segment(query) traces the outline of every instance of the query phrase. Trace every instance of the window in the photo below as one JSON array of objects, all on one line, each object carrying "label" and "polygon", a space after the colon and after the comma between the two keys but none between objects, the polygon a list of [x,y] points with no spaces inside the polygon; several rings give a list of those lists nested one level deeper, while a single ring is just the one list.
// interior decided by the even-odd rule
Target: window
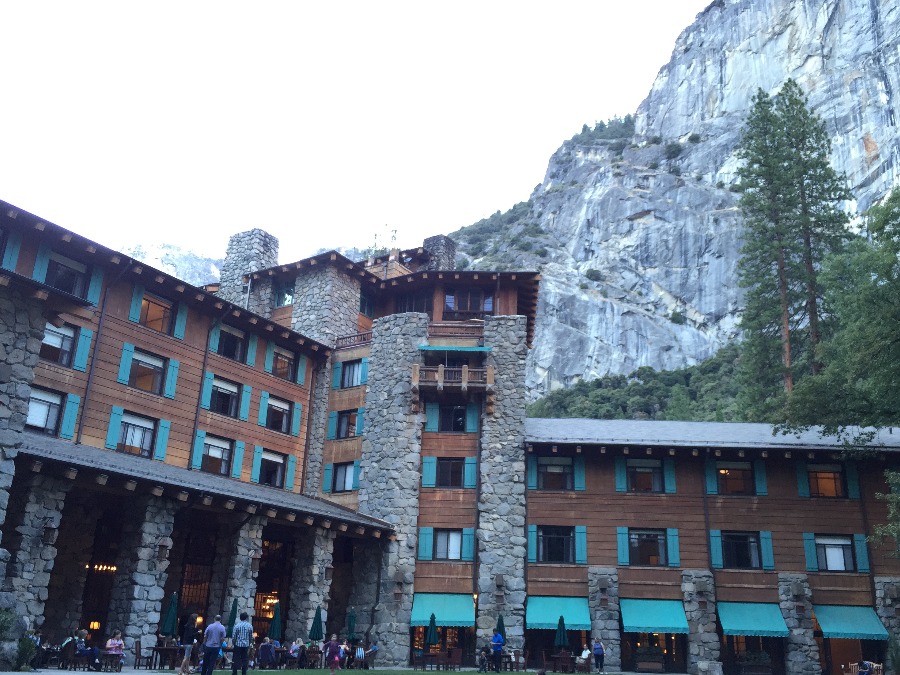
[{"label": "window", "polygon": [[479,318],[493,313],[493,299],[491,294],[480,289],[448,289],[445,293],[445,305],[443,317],[450,320],[462,320],[470,318]]},{"label": "window", "polygon": [[441,405],[439,411],[439,420],[438,431],[443,432],[466,432],[466,405]]},{"label": "window", "polygon": [[214,376],[211,390],[210,403],[209,409],[214,412],[231,417],[237,417],[240,400],[239,385],[234,383]]},{"label": "window", "polygon": [[294,300],[295,280],[293,277],[288,279],[281,279],[273,282],[273,306],[277,308],[283,306],[292,305]]},{"label": "window", "polygon": [[842,467],[840,464],[808,464],[808,471],[810,496],[817,497],[826,497],[839,498],[846,497],[846,493]]},{"label": "window", "polygon": [[655,493],[663,493],[664,487],[662,461],[657,459],[628,459],[626,463],[628,491],[632,492]]},{"label": "window", "polygon": [[229,476],[232,453],[233,442],[225,439],[207,435],[204,440],[203,455],[201,463],[201,470],[210,473]]},{"label": "window", "polygon": [[139,323],[144,326],[165,334],[171,334],[172,318],[172,303],[149,293],[145,293],[142,299],[140,313]]},{"label": "window", "polygon": [[337,423],[336,438],[339,439],[351,438],[356,436],[358,409],[339,411],[337,417]]},{"label": "window", "polygon": [[71,366],[74,349],[75,335],[75,327],[68,325],[57,327],[47,322],[45,329],[44,337],[40,349],[40,358],[67,367]]},{"label": "window", "polygon": [[462,488],[464,485],[464,478],[465,460],[462,458],[437,458],[436,463],[436,479],[435,486],[445,488]]},{"label": "window", "polygon": [[78,297],[85,297],[87,290],[87,266],[81,263],[54,252],[50,253],[45,280],[46,284],[59,290]]},{"label": "window", "polygon": [[354,462],[335,464],[333,468],[333,493],[345,492],[354,490]]},{"label": "window", "polygon": [[284,481],[285,455],[264,450],[260,462],[259,483],[265,485],[280,488],[284,487]]},{"label": "window", "polygon": [[374,300],[369,296],[361,293],[360,300],[359,313],[369,318],[374,318]]},{"label": "window", "polygon": [[124,413],[121,418],[120,434],[116,449],[121,452],[138,455],[150,459],[153,445],[155,426],[155,420],[128,413]]},{"label": "window", "polygon": [[165,360],[161,358],[135,349],[133,353],[128,381],[128,386],[154,394],[161,394],[165,375]]},{"label": "window", "polygon": [[241,362],[246,352],[245,343],[246,340],[244,332],[226,325],[221,325],[216,353],[227,358]]},{"label": "window", "polygon": [[629,560],[631,565],[667,566],[667,543],[665,530],[659,530],[629,529]]},{"label": "window", "polygon": [[462,560],[462,530],[444,530],[436,529],[434,532],[434,560]]},{"label": "window", "polygon": [[721,532],[723,562],[724,568],[747,569],[760,569],[761,565],[759,533],[753,532],[726,532]]},{"label": "window", "polygon": [[269,429],[283,433],[287,433],[290,431],[291,417],[291,403],[274,397],[270,395],[268,399],[267,409],[265,421],[265,426]]},{"label": "window", "polygon": [[574,528],[570,527],[546,526],[538,526],[537,531],[537,561],[551,563],[574,563]]},{"label": "window", "polygon": [[415,312],[422,312],[431,314],[433,309],[433,291],[423,291],[413,294],[401,295],[398,300],[398,313]]},{"label": "window", "polygon": [[571,457],[537,457],[538,479],[538,489],[551,490],[574,490],[574,482],[573,461]]},{"label": "window", "polygon": [[341,374],[340,388],[348,388],[360,386],[361,382],[362,366],[362,360],[346,361],[342,363]]},{"label": "window", "polygon": [[755,488],[752,464],[748,462],[717,462],[716,466],[718,485],[718,493],[722,495],[755,495]]},{"label": "window", "polygon": [[851,537],[831,536],[820,536],[815,536],[815,544],[819,571],[856,571],[853,555],[853,542]]},{"label": "window", "polygon": [[282,348],[276,346],[273,351],[272,374],[277,377],[293,382],[294,378],[296,358],[294,353]]},{"label": "window", "polygon": [[32,388],[25,425],[30,428],[51,435],[56,435],[59,427],[60,415],[62,404],[62,396],[53,392]]}]

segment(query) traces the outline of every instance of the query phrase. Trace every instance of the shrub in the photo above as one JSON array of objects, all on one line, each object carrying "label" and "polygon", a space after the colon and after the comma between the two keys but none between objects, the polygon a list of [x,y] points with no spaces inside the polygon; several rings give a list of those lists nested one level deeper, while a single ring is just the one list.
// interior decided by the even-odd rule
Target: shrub
[{"label": "shrub", "polygon": [[651,137],[649,141],[650,146],[651,145],[658,145],[662,143],[662,137],[658,135]]},{"label": "shrub", "polygon": [[671,160],[675,159],[683,152],[683,147],[680,143],[674,142],[666,144],[665,149],[665,155],[666,159]]},{"label": "shrub", "polygon": [[696,133],[691,133],[688,139],[689,142],[695,144],[699,143],[701,141],[701,137],[698,133],[694,132]]},{"label": "shrub", "polygon": [[35,655],[37,647],[34,641],[29,636],[23,636],[18,641],[15,665],[16,671],[30,670],[30,664]]},{"label": "shrub", "polygon": [[623,151],[627,146],[627,142],[623,140],[619,140],[612,143],[608,146],[611,152],[617,155],[621,155]]},{"label": "shrub", "polygon": [[686,318],[683,313],[678,310],[673,310],[668,319],[673,323],[678,325],[682,325],[686,323]]},{"label": "shrub", "polygon": [[603,280],[603,274],[599,270],[593,269],[588,269],[585,274],[588,279],[592,281],[598,282]]},{"label": "shrub", "polygon": [[547,257],[548,253],[548,251],[545,247],[541,247],[537,249],[535,249],[534,254],[538,257],[543,258]]},{"label": "shrub", "polygon": [[588,289],[588,284],[584,282],[580,282],[582,283],[579,283],[579,289],[584,290]]},{"label": "shrub", "polygon": [[724,189],[725,185],[723,181],[722,182],[721,180],[716,183],[716,187],[719,189]]},{"label": "shrub", "polygon": [[669,173],[676,176],[680,176],[681,175],[681,171],[680,167],[676,166],[674,166],[670,168]]},{"label": "shrub", "polygon": [[656,161],[652,161],[648,164],[648,168],[652,170],[657,170],[660,164]]},{"label": "shrub", "polygon": [[696,182],[700,182],[701,181],[703,177],[702,174],[698,173],[694,176]]}]

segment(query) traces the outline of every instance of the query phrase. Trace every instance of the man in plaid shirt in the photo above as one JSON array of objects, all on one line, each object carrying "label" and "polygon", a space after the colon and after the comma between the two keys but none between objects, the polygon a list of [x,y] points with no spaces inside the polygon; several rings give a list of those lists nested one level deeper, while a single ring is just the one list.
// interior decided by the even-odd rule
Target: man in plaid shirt
[{"label": "man in plaid shirt", "polygon": [[233,646],[232,675],[236,675],[239,662],[241,666],[242,675],[246,675],[248,667],[248,653],[253,637],[253,628],[251,624],[248,620],[249,616],[247,612],[241,612],[239,622],[235,624],[232,633]]}]

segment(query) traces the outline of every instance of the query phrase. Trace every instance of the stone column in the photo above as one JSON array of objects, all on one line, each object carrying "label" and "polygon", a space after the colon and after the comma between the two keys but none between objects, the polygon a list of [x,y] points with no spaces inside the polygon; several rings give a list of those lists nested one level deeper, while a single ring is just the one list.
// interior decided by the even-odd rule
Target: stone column
[{"label": "stone column", "polygon": [[386,545],[382,563],[380,598],[369,635],[380,644],[379,662],[386,666],[407,665],[409,657],[409,623],[411,615],[416,557],[419,494],[421,474],[421,437],[425,414],[412,412],[411,368],[413,363],[421,362],[418,347],[427,341],[428,316],[422,313],[408,313],[387,316],[374,321],[365,416],[365,436],[363,440],[358,502],[360,512],[385,520],[395,528],[395,539]]},{"label": "stone column", "polygon": [[253,556],[261,554],[263,530],[267,522],[267,517],[258,515],[253,515],[235,532],[228,567],[228,574],[225,586],[225,598],[223,619],[227,620],[227,616],[234,599],[237,598],[238,613],[245,610],[252,615],[254,611],[257,571],[253,570]]},{"label": "stone column", "polygon": [[[28,476],[21,522],[16,528],[18,546],[9,569],[11,585],[16,596],[18,616],[29,617],[36,628],[44,624],[44,607],[49,594],[49,585],[57,550],[55,544],[61,522],[66,496],[72,486],[72,482],[40,474]],[[44,535],[45,527],[52,528],[52,533],[46,542]]]},{"label": "stone column", "polygon": [[779,573],[779,604],[789,632],[785,642],[785,675],[821,675],[818,646],[813,635],[812,600],[812,592],[808,582],[808,575],[800,573]]},{"label": "stone column", "polygon": [[620,611],[618,585],[618,573],[616,568],[588,567],[588,593],[592,624],[592,635],[599,635],[605,647],[604,667],[613,673],[621,669],[621,650]]},{"label": "stone column", "polygon": [[143,648],[155,646],[165,585],[167,579],[168,559],[158,561],[158,549],[160,542],[167,542],[170,549],[176,508],[176,503],[168,499],[151,496],[135,497],[131,507],[125,517],[120,554],[116,562],[117,568],[111,592],[108,625],[119,627],[122,631],[126,649],[126,660],[131,664],[134,641],[140,638]]},{"label": "stone column", "polygon": [[358,540],[354,543],[353,554],[353,567],[352,572],[353,586],[350,596],[350,605],[356,612],[356,633],[363,641],[371,628],[373,612],[378,600],[378,586],[379,572],[382,562],[382,550],[380,540],[370,539]]},{"label": "stone column", "polygon": [[336,534],[333,530],[317,527],[311,529],[296,543],[291,579],[289,611],[285,627],[285,635],[290,637],[299,636],[306,639],[318,606],[327,611],[330,594],[331,581],[328,577],[327,570],[332,563],[334,541]]},{"label": "stone column", "polygon": [[351,276],[333,264],[325,263],[306,268],[299,271],[296,279],[294,301],[292,312],[292,329],[328,345],[334,345],[337,337],[356,333],[358,329],[359,310],[361,283],[358,277]]},{"label": "stone column", "polygon": [[[891,577],[875,576],[874,580],[875,586],[875,610],[890,635],[895,636],[900,635],[900,616],[898,616],[898,608],[900,608],[900,577]],[[900,664],[893,664],[890,659],[890,648],[886,652],[885,670],[889,672],[895,672],[895,666],[900,666]]]},{"label": "stone column", "polygon": [[[521,649],[524,642],[526,584],[525,573],[527,539],[526,535],[524,427],[526,399],[525,377],[526,341],[526,318],[522,316],[485,317],[484,344],[492,349],[486,363],[495,367],[494,414],[482,414],[481,441],[479,462],[480,480],[477,535],[478,547],[477,581],[479,597],[476,624],[477,644],[489,641],[499,614],[503,615],[509,649]],[[502,589],[496,583],[502,574]]]},{"label": "stone column", "polygon": [[[681,576],[681,588],[684,600],[684,607],[689,626],[688,647],[688,671],[695,675],[698,671],[698,664],[705,664],[699,668],[704,672],[721,672],[720,659],[720,641],[717,632],[717,623],[715,581],[713,573],[708,570],[683,570]],[[717,664],[714,668],[710,664]]]},{"label": "stone column", "polygon": [[[246,274],[275,266],[278,262],[279,243],[277,238],[260,229],[253,229],[248,231],[232,235],[229,240],[225,260],[221,269],[218,295],[227,301],[244,307],[248,299],[242,277]],[[267,307],[260,306],[258,293],[249,310],[269,317],[272,310],[270,302]],[[253,296],[252,281],[250,291]],[[271,288],[270,280],[267,287]]]},{"label": "stone column", "polygon": [[305,472],[303,490],[304,494],[315,497],[320,496],[323,465],[323,457],[327,423],[329,394],[331,387],[331,379],[332,357],[315,369],[314,379],[315,383],[314,389],[311,393],[312,414],[309,423],[309,434],[308,453],[305,459]]}]

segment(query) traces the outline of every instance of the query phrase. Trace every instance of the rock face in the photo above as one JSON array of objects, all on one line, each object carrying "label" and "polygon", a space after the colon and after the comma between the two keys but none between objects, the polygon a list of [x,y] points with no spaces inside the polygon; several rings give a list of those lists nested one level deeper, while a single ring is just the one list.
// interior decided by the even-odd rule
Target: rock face
[{"label": "rock face", "polygon": [[900,140],[896,126],[900,116],[900,5],[877,0],[715,0],[677,40],[671,61],[661,69],[649,95],[635,114],[635,137],[618,142],[573,139],[563,144],[550,160],[545,179],[532,193],[529,216],[491,237],[486,258],[465,229],[456,235],[472,266],[540,267],[543,273],[535,346],[529,357],[528,382],[532,397],[600,375],[626,373],[645,365],[667,369],[691,365],[713,354],[736,335],[741,299],[735,271],[742,239],[736,194],[729,191],[737,171],[734,151],[757,87],[775,95],[788,78],[794,78],[808,95],[811,106],[826,122],[833,144],[832,163],[846,175],[855,200],[847,209],[860,213],[886,194],[900,175]]}]

